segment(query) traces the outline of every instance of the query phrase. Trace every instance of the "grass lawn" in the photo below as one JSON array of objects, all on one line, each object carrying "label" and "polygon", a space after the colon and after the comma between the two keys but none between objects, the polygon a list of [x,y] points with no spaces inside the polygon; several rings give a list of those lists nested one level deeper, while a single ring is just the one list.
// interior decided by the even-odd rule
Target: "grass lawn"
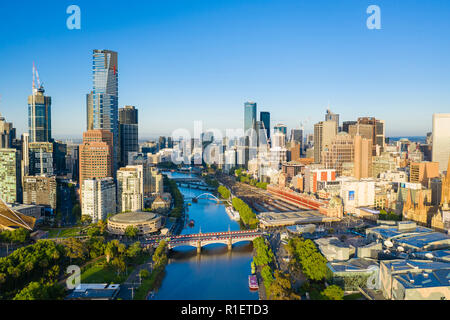
[{"label": "grass lawn", "polygon": [[84,270],[82,271],[81,278],[81,283],[114,283],[119,284],[125,281],[128,277],[138,265],[144,264],[151,256],[150,254],[142,254],[133,261],[133,263],[127,265],[127,272],[117,275],[117,271],[114,267],[107,264],[106,261],[106,257],[89,266]]},{"label": "grass lawn", "polygon": [[49,238],[62,237],[67,237],[78,236],[80,231],[84,228],[82,227],[73,227],[71,228],[56,228],[48,229],[49,233]]},{"label": "grass lawn", "polygon": [[[127,276],[128,275],[122,274],[118,276],[115,268],[111,266],[106,263],[106,258],[104,258],[91,265],[84,270],[81,275],[81,283],[121,283],[126,280]],[[127,270],[129,274],[132,270]]]}]

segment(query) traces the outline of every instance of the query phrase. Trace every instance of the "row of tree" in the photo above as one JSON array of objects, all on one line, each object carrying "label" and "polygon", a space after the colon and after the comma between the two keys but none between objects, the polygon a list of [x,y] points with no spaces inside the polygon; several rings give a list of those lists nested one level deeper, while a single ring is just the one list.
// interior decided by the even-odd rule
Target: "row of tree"
[{"label": "row of tree", "polygon": [[181,217],[183,212],[184,200],[183,196],[178,187],[175,181],[174,181],[170,179],[165,175],[163,175],[163,183],[166,189],[168,189],[169,193],[171,194],[172,198],[174,201],[174,207],[171,211],[169,215],[172,217],[177,218]]},{"label": "row of tree", "polygon": [[141,270],[140,276],[144,279],[141,285],[137,290],[134,299],[137,300],[141,300],[145,299],[148,292],[153,289],[159,286],[162,280],[165,271],[165,267],[168,262],[167,251],[167,245],[166,241],[162,240],[157,247],[154,252],[152,257],[153,265],[153,269],[150,275],[147,270]]},{"label": "row of tree", "polygon": [[234,174],[240,182],[244,183],[257,187],[261,189],[267,189],[267,186],[268,184],[264,182],[260,182],[256,179],[253,178],[246,173],[245,172],[244,173],[242,168],[234,170]]},{"label": "row of tree", "polygon": [[269,245],[262,237],[259,237],[253,241],[254,248],[256,252],[252,262],[257,266],[261,267],[261,275],[266,291],[267,298],[273,300],[294,300],[301,298],[294,291],[291,285],[290,279],[288,275],[278,270],[272,271],[275,266],[274,259],[274,255]]},{"label": "row of tree", "polygon": [[217,190],[223,199],[229,199],[231,197],[231,193],[229,189],[228,189],[224,186],[219,186]]},{"label": "row of tree", "polygon": [[62,245],[49,240],[41,240],[35,244],[19,248],[9,255],[0,259],[0,298],[7,299],[13,298],[19,291],[33,281],[45,283],[51,286],[58,277],[62,269],[68,265],[67,252],[66,248]]},{"label": "row of tree", "polygon": [[311,293],[310,294],[311,299],[318,300],[343,300],[344,291],[338,285],[333,285],[326,287],[325,281],[330,279],[330,272],[327,266],[327,260],[320,252],[312,240],[300,238],[292,238],[288,243],[287,248],[292,258],[290,263],[295,268],[300,268],[302,273],[306,276],[308,280],[302,287],[302,291]]},{"label": "row of tree", "polygon": [[0,233],[0,243],[14,243],[18,244],[19,243],[21,244],[29,242],[30,238],[30,231],[27,230],[23,228],[19,228],[11,231],[9,230],[5,230],[1,232]]},{"label": "row of tree", "polygon": [[246,225],[251,228],[257,228],[259,221],[256,217],[256,215],[250,207],[242,200],[236,197],[234,197],[232,201],[233,208],[238,211],[242,222]]}]

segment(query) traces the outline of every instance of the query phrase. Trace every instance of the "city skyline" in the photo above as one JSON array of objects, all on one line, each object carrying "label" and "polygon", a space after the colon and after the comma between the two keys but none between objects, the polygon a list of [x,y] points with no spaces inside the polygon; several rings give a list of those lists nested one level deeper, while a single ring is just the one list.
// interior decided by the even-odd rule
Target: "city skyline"
[{"label": "city skyline", "polygon": [[[443,62],[450,51],[449,46],[439,41],[449,23],[438,10],[433,10],[437,4],[413,2],[407,9],[380,0],[384,24],[382,30],[368,30],[365,26],[367,5],[353,1],[341,5],[326,3],[296,5],[293,1],[283,1],[279,4],[251,2],[245,5],[231,0],[225,4],[197,4],[190,7],[183,1],[176,1],[176,6],[153,1],[144,5],[134,22],[114,22],[114,18],[136,9],[136,4],[127,9],[119,3],[115,10],[96,11],[99,5],[80,1],[82,20],[81,30],[68,30],[65,26],[65,6],[43,4],[35,7],[36,12],[55,17],[39,24],[40,33],[28,29],[34,21],[27,21],[27,13],[19,10],[17,19],[1,16],[16,30],[14,39],[6,31],[0,31],[5,40],[0,55],[4,77],[0,81],[0,113],[16,127],[19,134],[27,131],[27,122],[23,115],[27,108],[26,97],[30,95],[32,62],[36,63],[47,95],[52,97],[53,135],[57,138],[80,138],[86,126],[86,93],[92,89],[91,75],[92,49],[116,50],[121,68],[119,83],[119,107],[134,105],[141,111],[139,129],[141,138],[168,135],[177,128],[192,129],[194,120],[202,120],[206,128],[239,128],[243,127],[242,106],[246,101],[255,101],[259,108],[272,114],[271,124],[284,123],[290,130],[303,124],[306,133],[312,132],[314,124],[322,120],[326,109],[339,114],[341,121],[354,120],[358,117],[371,116],[386,120],[386,136],[425,136],[432,128],[432,113],[447,113],[450,100],[448,66]],[[420,19],[406,28],[404,24],[416,15],[417,9],[422,11]],[[263,18],[270,14],[276,14],[273,23]],[[45,39],[40,35],[51,29]],[[403,115],[409,121],[400,121]],[[366,58],[355,61],[356,56]],[[325,13],[330,21],[322,18]],[[212,31],[205,27],[212,24]],[[232,42],[240,34],[239,41]],[[64,121],[69,115],[72,121]],[[174,113],[180,115],[172,120]],[[9,4],[12,10],[16,4]]]}]

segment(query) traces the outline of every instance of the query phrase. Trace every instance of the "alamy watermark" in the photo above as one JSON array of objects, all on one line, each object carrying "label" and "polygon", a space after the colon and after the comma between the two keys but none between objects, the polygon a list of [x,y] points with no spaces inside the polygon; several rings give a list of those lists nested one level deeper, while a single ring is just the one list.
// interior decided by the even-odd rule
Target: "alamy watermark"
[{"label": "alamy watermark", "polygon": [[69,30],[73,30],[75,29],[80,30],[81,28],[81,10],[79,6],[77,5],[71,5],[67,7],[66,12],[66,13],[71,15],[66,19],[66,25]]}]

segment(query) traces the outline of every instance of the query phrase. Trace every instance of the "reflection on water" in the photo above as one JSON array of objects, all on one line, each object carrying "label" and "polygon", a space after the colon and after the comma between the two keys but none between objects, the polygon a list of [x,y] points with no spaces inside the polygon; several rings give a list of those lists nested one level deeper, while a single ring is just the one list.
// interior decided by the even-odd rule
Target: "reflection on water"
[{"label": "reflection on water", "polygon": [[[202,248],[201,254],[197,254],[196,248],[185,246],[175,248],[169,252],[169,263],[166,267],[166,273],[161,286],[153,298],[161,300],[182,300],[186,299],[201,300],[233,299],[252,300],[258,299],[258,293],[248,289],[248,276],[251,272],[252,246],[250,242],[241,242],[233,245],[232,251],[228,251],[227,246],[222,244],[211,244]],[[200,199],[197,203],[192,203],[188,210],[189,218],[195,220],[194,228],[186,227],[181,234],[199,233],[201,227],[201,233],[234,230],[240,230],[239,223],[229,219],[224,206],[213,201],[204,199]],[[204,193],[204,191],[186,188],[179,188],[187,199]],[[189,176],[185,174],[171,173],[172,176]]]}]

